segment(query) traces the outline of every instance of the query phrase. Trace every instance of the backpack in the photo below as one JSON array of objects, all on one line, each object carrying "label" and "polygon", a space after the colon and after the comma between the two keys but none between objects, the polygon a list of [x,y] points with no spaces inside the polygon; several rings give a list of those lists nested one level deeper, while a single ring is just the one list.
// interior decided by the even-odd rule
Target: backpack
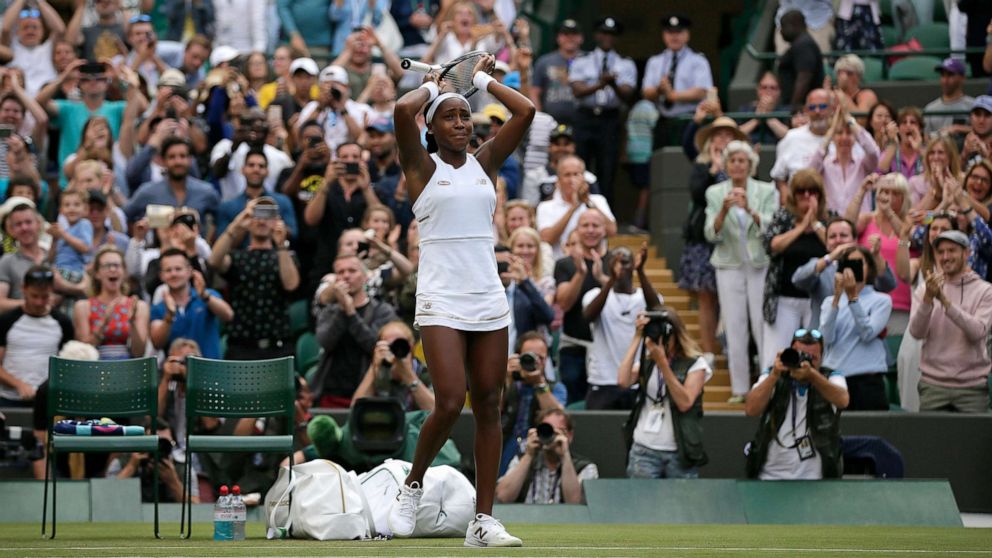
[{"label": "backpack", "polygon": [[374,525],[356,476],[331,461],[320,459],[293,466],[291,474],[288,466],[281,467],[276,481],[265,497],[267,538],[298,538],[322,540],[348,540],[368,538],[374,535]]},{"label": "backpack", "polygon": [[[424,493],[418,509],[413,537],[463,537],[471,520],[475,517],[475,489],[465,476],[450,465],[428,467],[424,480]],[[411,463],[391,459],[358,477],[360,485],[370,509],[375,530],[379,535],[392,536],[387,519],[400,488],[411,468]]]}]

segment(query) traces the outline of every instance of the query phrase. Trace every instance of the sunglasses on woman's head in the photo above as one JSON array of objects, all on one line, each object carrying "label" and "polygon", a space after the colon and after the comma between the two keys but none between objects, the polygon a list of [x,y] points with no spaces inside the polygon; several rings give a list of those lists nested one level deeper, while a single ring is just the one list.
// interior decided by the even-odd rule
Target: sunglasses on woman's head
[{"label": "sunglasses on woman's head", "polygon": [[811,337],[816,340],[822,340],[822,334],[819,330],[815,329],[808,329],[802,328],[795,331],[793,339],[800,339],[808,337]]},{"label": "sunglasses on woman's head", "polygon": [[19,19],[40,18],[41,14],[39,10],[35,9],[25,9],[20,11],[18,15]]}]

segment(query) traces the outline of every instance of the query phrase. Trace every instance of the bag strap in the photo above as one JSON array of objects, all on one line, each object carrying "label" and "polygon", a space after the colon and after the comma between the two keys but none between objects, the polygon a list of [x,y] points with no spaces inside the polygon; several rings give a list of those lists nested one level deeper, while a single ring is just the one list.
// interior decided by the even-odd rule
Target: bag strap
[{"label": "bag strap", "polygon": [[[276,525],[275,516],[281,502],[289,496],[297,483],[300,476],[300,474],[293,475],[292,468],[288,467],[289,473],[289,477],[286,488],[283,493],[275,502],[270,513],[269,521],[269,525]],[[287,538],[291,528],[291,510],[287,508],[287,515],[285,524],[280,527],[270,527],[266,535],[268,539],[279,538]],[[291,498],[286,506],[291,506]]]},{"label": "bag strap", "polygon": [[362,506],[362,513],[368,526],[370,537],[374,538],[378,536],[377,530],[376,530],[374,518],[372,515],[370,506],[367,500],[362,486],[357,477],[354,473],[349,471],[347,474],[354,482],[357,487],[357,491],[361,500]]}]

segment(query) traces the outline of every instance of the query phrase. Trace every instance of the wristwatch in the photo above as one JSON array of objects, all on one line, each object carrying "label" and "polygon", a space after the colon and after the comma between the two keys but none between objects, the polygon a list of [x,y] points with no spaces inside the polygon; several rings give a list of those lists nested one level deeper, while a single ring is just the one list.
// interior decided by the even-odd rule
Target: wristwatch
[{"label": "wristwatch", "polygon": [[543,383],[539,385],[534,387],[534,389],[536,392],[541,394],[548,393],[552,390],[551,389],[547,383]]}]

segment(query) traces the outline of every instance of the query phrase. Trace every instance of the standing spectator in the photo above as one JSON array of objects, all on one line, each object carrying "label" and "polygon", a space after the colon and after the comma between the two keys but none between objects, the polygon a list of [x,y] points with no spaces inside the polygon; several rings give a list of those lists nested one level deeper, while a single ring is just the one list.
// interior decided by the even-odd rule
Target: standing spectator
[{"label": "standing spectator", "polygon": [[401,52],[406,56],[419,57],[425,52],[430,41],[428,40],[433,31],[434,17],[440,8],[441,0],[426,0],[415,2],[391,2],[390,11],[403,38],[404,47]]},{"label": "standing spectator", "polygon": [[95,0],[93,4],[97,18],[94,24],[83,27],[83,21],[87,2],[77,2],[75,9],[66,29],[66,40],[76,47],[82,47],[83,60],[101,60],[108,59],[120,54],[120,46],[126,37],[124,27],[122,23],[123,15],[120,0]]},{"label": "standing spectator", "polygon": [[362,27],[357,31],[352,32],[349,26],[347,38],[343,49],[332,64],[345,68],[348,74],[348,85],[352,92],[360,93],[364,91],[377,68],[373,61],[373,48],[378,48],[382,54],[384,65],[382,75],[386,75],[396,84],[403,76],[404,72],[400,61],[395,52],[383,47],[374,29],[367,27]]},{"label": "standing spectator", "polygon": [[[301,276],[309,290],[320,276],[314,277],[312,271],[319,242],[319,228],[306,222],[305,215],[307,205],[324,186],[326,170],[331,158],[331,153],[323,138],[322,126],[314,120],[303,124],[300,130],[300,142],[304,147],[296,159],[296,163],[292,169],[285,169],[279,179],[277,188],[292,201],[298,229],[298,233],[294,248],[301,266]],[[359,219],[364,209],[364,205],[360,212],[356,209],[357,216],[353,219]]]},{"label": "standing spectator", "polygon": [[889,102],[883,100],[878,102],[868,110],[864,126],[867,131],[871,134],[879,148],[883,150],[896,147],[898,143],[898,139],[897,134],[891,134],[889,130],[896,130],[888,123],[894,123],[896,112]]},{"label": "standing spectator", "polygon": [[484,50],[488,52],[498,52],[504,46],[508,30],[502,22],[490,26],[480,25],[479,14],[474,3],[468,0],[459,0],[448,5],[438,17],[438,22],[436,26],[437,34],[432,44],[421,58],[421,62],[444,64],[472,50]]},{"label": "standing spectator", "polygon": [[[756,100],[751,104],[743,106],[741,110],[758,114],[766,114],[780,109],[782,102],[780,81],[773,71],[769,70],[762,74],[757,83]],[[786,135],[791,127],[777,118],[753,118],[740,125],[740,129],[749,136],[751,143],[755,145],[774,145]],[[697,112],[694,121],[701,122],[699,110],[705,102],[697,106]]]},{"label": "standing spectator", "polygon": [[[547,166],[530,169],[526,171],[521,190],[518,197],[535,207],[541,202],[551,199],[556,189],[558,163],[567,156],[575,156],[576,152],[573,127],[561,123],[549,133],[548,160]],[[587,170],[582,175],[591,193],[599,192],[597,176]]]},{"label": "standing spectator", "polygon": [[[846,211],[851,199],[858,193],[863,179],[874,172],[878,165],[880,152],[878,147],[871,135],[849,114],[845,111],[838,109],[835,113],[831,126],[810,162],[810,166],[822,175],[826,194],[826,205],[828,210],[841,214]],[[872,208],[872,199],[866,197],[862,202],[861,211],[866,212]],[[832,145],[834,153],[828,154]],[[859,150],[854,149],[855,145],[861,146]]]},{"label": "standing spectator", "polygon": [[710,262],[716,270],[716,282],[722,317],[725,324],[736,324],[726,331],[732,395],[728,402],[742,404],[748,388],[750,370],[748,354],[749,328],[743,325],[750,322],[750,332],[760,356],[763,347],[762,300],[769,257],[762,244],[762,231],[768,226],[777,205],[774,186],[753,179],[759,162],[758,156],[746,142],[732,140],[725,149],[723,166],[729,179],[708,188],[706,192],[705,239],[715,245]]},{"label": "standing spectator", "polygon": [[885,47],[881,30],[880,7],[878,0],[842,0],[839,5],[834,23],[836,34],[834,40],[834,49],[843,51],[862,50],[881,50]]},{"label": "standing spectator", "polygon": [[100,360],[116,360],[140,357],[145,354],[149,333],[149,305],[134,295],[128,296],[126,282],[128,276],[124,261],[124,254],[116,247],[108,246],[100,249],[94,257],[91,271],[92,297],[75,302],[73,310],[73,320],[76,339],[96,347],[100,354]]},{"label": "standing spectator", "polygon": [[[0,97],[0,123],[12,127],[11,137],[0,143],[0,179],[9,179],[16,175],[33,177],[40,183],[40,176],[38,172],[37,152],[43,145],[48,132],[49,119],[46,112],[32,97],[27,95],[19,80],[9,71],[0,70],[0,79],[5,77],[10,91]],[[7,159],[14,163],[13,168]]]},{"label": "standing spectator", "polygon": [[923,172],[909,179],[908,184],[913,207],[930,207],[933,203],[942,201],[944,186],[947,180],[960,181],[964,167],[956,144],[950,136],[938,135],[929,140],[923,152]]},{"label": "standing spectator", "polygon": [[366,270],[356,254],[343,253],[334,260],[335,283],[331,287],[334,301],[322,309],[317,316],[316,336],[318,342],[324,350],[313,385],[320,407],[346,408],[350,406],[354,393],[359,385],[364,372],[370,364],[378,336],[377,332],[386,324],[397,319],[395,312],[388,304],[371,298],[365,292]]},{"label": "standing spectator", "polygon": [[[220,198],[210,184],[189,176],[191,160],[191,146],[187,140],[173,136],[163,140],[161,153],[166,169],[166,179],[144,184],[130,200],[124,209],[129,221],[134,222],[144,217],[147,205],[154,204],[193,208],[204,220],[208,216],[215,217]],[[201,234],[206,237],[206,231],[201,230]]]},{"label": "standing spectator", "polygon": [[256,149],[251,149],[242,157],[241,173],[245,180],[245,189],[238,196],[220,204],[218,211],[216,234],[222,234],[227,228],[247,206],[250,202],[264,196],[272,198],[277,203],[280,219],[286,224],[289,239],[295,240],[298,233],[296,217],[293,205],[289,198],[279,193],[265,191],[265,182],[270,173],[266,152]]},{"label": "standing spectator", "polygon": [[[366,144],[370,156],[369,165],[370,180],[373,190],[380,201],[391,209],[404,231],[413,219],[412,209],[405,187],[405,181],[399,164],[393,119],[389,117],[379,117],[369,123],[365,128]],[[400,182],[404,182],[402,188]]]},{"label": "standing spectator", "polygon": [[[832,91],[838,96],[840,107],[849,112],[866,112],[878,102],[878,97],[873,90],[863,87],[865,75],[865,64],[861,58],[853,54],[848,54],[839,58],[834,65],[834,70],[836,77],[836,85]],[[866,123],[863,117],[858,121],[862,124]]]},{"label": "standing spectator", "polygon": [[892,299],[885,294],[876,292],[873,286],[877,277],[874,257],[866,248],[859,246],[850,246],[841,253],[841,265],[852,262],[861,266],[862,272],[858,278],[850,268],[835,273],[835,285],[834,294],[823,301],[821,309],[822,323],[821,328],[826,346],[823,367],[842,373],[846,379],[850,398],[848,410],[888,410],[889,404],[885,388],[884,375],[888,368],[888,354],[882,334],[887,325],[892,306]]},{"label": "standing spectator", "polygon": [[791,129],[777,145],[775,161],[770,174],[778,187],[781,199],[786,199],[788,194],[787,184],[798,170],[812,167],[811,162],[823,141],[832,139],[828,134],[833,119],[838,108],[834,94],[824,89],[815,89],[807,96],[804,111],[809,120],[807,124]]},{"label": "standing spectator", "polygon": [[663,40],[666,48],[663,52],[650,58],[646,65],[642,93],[644,98],[657,104],[661,117],[658,121],[655,136],[655,145],[660,146],[680,143],[686,120],[674,120],[680,116],[693,113],[713,86],[711,67],[705,56],[689,48],[691,19],[680,15],[669,15],[662,19]]},{"label": "standing spectator", "polygon": [[88,192],[88,218],[93,228],[93,248],[94,252],[105,246],[115,246],[123,252],[127,249],[129,238],[126,234],[108,226],[108,222],[112,222],[111,211],[120,212],[119,208],[115,206],[111,208],[107,197],[102,191],[95,189]]},{"label": "standing spectator", "polygon": [[796,288],[792,281],[793,273],[812,257],[820,257],[826,253],[825,225],[827,210],[822,178],[815,170],[805,169],[795,174],[790,182],[790,194],[783,206],[775,213],[763,233],[764,245],[770,259],[765,285],[763,311],[764,325],[761,367],[765,369],[772,365],[778,347],[786,346],[791,333],[802,327],[811,328],[812,314],[808,291]]},{"label": "standing spectator", "polygon": [[283,123],[288,126],[295,124],[297,130],[305,121],[300,119],[299,114],[303,108],[313,101],[317,101],[320,97],[320,91],[315,82],[320,72],[316,62],[310,58],[298,58],[289,63],[289,68],[285,76],[277,77],[277,81],[263,85],[259,93],[259,105],[272,112],[271,106],[281,107]]},{"label": "standing spectator", "polygon": [[[965,94],[963,88],[966,77],[966,69],[964,63],[956,58],[945,58],[942,63],[933,69],[940,74],[941,96],[923,107],[926,112],[956,111],[970,111],[975,99]],[[925,123],[926,132],[931,135],[942,134],[963,135],[968,133],[970,129],[964,116],[949,115],[926,116]]]},{"label": "standing spectator", "polygon": [[803,13],[795,9],[781,16],[781,33],[784,40],[790,43],[790,48],[782,54],[778,62],[778,74],[781,80],[783,100],[793,107],[800,106],[807,95],[821,84],[824,79],[823,58],[820,49],[808,31]]},{"label": "standing spectator", "polygon": [[617,228],[615,218],[605,197],[601,195],[589,193],[589,186],[585,179],[585,165],[579,157],[569,156],[559,160],[556,189],[550,200],[542,202],[537,206],[537,228],[543,241],[551,244],[554,257],[559,258],[564,256],[563,244],[578,224],[579,219],[588,209],[597,209],[606,220],[606,235],[611,236],[616,234]]},{"label": "standing spectator", "polygon": [[978,159],[992,157],[992,95],[981,95],[975,99],[970,114],[971,132],[966,136],[962,152],[962,159],[966,166]]},{"label": "standing spectator", "polygon": [[[920,368],[922,375],[919,385],[920,410],[989,413],[988,375],[991,364],[986,343],[992,317],[992,286],[976,275],[967,264],[969,241],[967,235],[959,231],[947,231],[938,236],[933,247],[940,272],[924,273],[925,283],[914,292],[914,302],[909,331],[915,337],[923,340]],[[939,308],[934,304],[935,300],[941,304]]]},{"label": "standing spectator", "polygon": [[[662,300],[651,284],[644,269],[647,258],[647,245],[646,240],[636,257],[625,247],[615,248],[609,252],[606,262],[608,276],[599,281],[602,287],[592,289],[582,295],[583,319],[590,324],[593,340],[592,353],[588,359],[587,376],[589,392],[586,398],[587,408],[593,410],[616,409],[629,409],[633,407],[632,392],[618,385],[617,374],[624,356],[624,347],[634,332],[635,326],[629,319],[644,310],[654,310],[662,305]],[[633,285],[633,277],[635,269],[641,286],[635,289]]]},{"label": "standing spectator", "polygon": [[[230,3],[221,10],[215,10],[216,0],[202,0],[188,3],[184,0],[164,0],[165,5],[164,9],[167,20],[167,28],[164,34],[167,40],[177,42],[181,41],[186,34],[188,28],[192,28],[193,32],[201,35],[214,36],[220,31],[219,26],[215,24],[219,14],[226,10],[230,10],[242,17],[246,16],[251,17],[250,8],[242,3],[231,5]],[[157,30],[161,31],[160,26],[156,25]],[[228,44],[223,41],[218,44]],[[147,9],[142,11],[152,11]]]},{"label": "standing spectator", "polygon": [[251,108],[241,114],[232,139],[222,139],[214,145],[210,155],[212,174],[219,182],[222,201],[229,201],[246,190],[246,178],[242,171],[247,154],[251,151],[261,151],[266,157],[268,172],[264,181],[265,188],[269,193],[274,191],[277,177],[284,169],[292,167],[293,161],[285,152],[268,143],[271,130],[265,114],[261,109]]},{"label": "standing spectator", "polygon": [[577,153],[588,166],[593,166],[600,182],[600,191],[609,203],[613,198],[612,184],[619,159],[621,125],[620,113],[622,105],[632,103],[636,95],[637,70],[632,60],[614,51],[618,36],[623,33],[623,25],[613,17],[607,17],[597,22],[594,36],[597,46],[594,51],[574,61],[570,67],[569,78],[573,93],[579,104],[579,117],[575,124]]},{"label": "standing spectator", "polygon": [[789,46],[789,41],[785,37],[785,25],[783,21],[785,14],[791,11],[800,11],[804,19],[809,33],[822,53],[830,50],[835,33],[833,0],[779,0],[775,17],[776,29],[774,36],[775,50],[778,55],[784,54]]},{"label": "standing spectator", "polygon": [[177,248],[171,248],[164,251],[160,258],[160,279],[167,287],[160,302],[152,306],[150,336],[153,346],[160,350],[172,345],[177,339],[184,338],[193,339],[202,349],[204,357],[221,359],[219,322],[231,322],[235,315],[231,307],[214,289],[208,289],[202,273],[193,269],[185,252]]},{"label": "standing spectator", "polygon": [[25,89],[30,96],[36,95],[42,85],[56,77],[56,73],[53,63],[53,47],[62,37],[65,31],[65,26],[58,14],[46,0],[37,0],[36,4],[30,5],[24,0],[16,0],[9,4],[3,16],[2,29],[0,29],[0,45],[11,48],[13,57],[11,66],[22,69],[24,73]]},{"label": "standing spectator", "polygon": [[[889,141],[885,151],[880,158],[879,167],[883,172],[900,172],[907,180],[923,171],[923,158],[920,151],[923,146],[923,115],[918,107],[909,106],[901,108],[898,112],[893,130],[893,124],[887,125],[887,136]],[[893,141],[897,142],[898,146],[892,146]]]},{"label": "standing spectator", "polygon": [[[224,3],[222,9],[213,9],[215,30],[214,39],[217,44],[230,46],[235,49],[241,54],[247,54],[254,51],[263,52],[267,51],[267,13],[265,0],[232,0]],[[169,37],[174,41],[178,38]]]},{"label": "standing spectator", "polygon": [[[190,38],[186,43],[183,53],[181,62],[176,67],[184,76],[186,88],[195,88],[206,76],[204,65],[208,61],[212,48],[212,42],[207,36],[197,34]],[[159,85],[161,86],[163,80],[160,78]],[[183,93],[181,97],[187,97]],[[166,72],[163,72],[163,79]]]},{"label": "standing spectator", "polygon": [[[278,206],[272,198],[262,197],[249,204],[215,242],[208,264],[223,276],[229,287],[232,308],[238,318],[228,329],[229,338],[226,358],[236,360],[255,360],[277,358],[293,354],[294,348],[290,337],[289,310],[289,294],[299,286],[300,279],[298,267],[289,249],[288,228],[278,216]],[[244,249],[237,248],[247,232],[249,245]]]},{"label": "standing spectator", "polygon": [[332,44],[331,27],[328,15],[331,0],[276,0],[279,22],[285,35],[289,37],[290,45],[304,56],[316,58],[326,61],[330,58],[330,50],[326,45]]},{"label": "standing spectator", "polygon": [[355,141],[360,137],[367,123],[371,109],[367,104],[355,102],[351,98],[351,91],[348,85],[349,80],[347,71],[340,66],[332,65],[321,70],[318,83],[320,90],[319,100],[312,101],[305,106],[299,114],[298,125],[314,118],[323,125],[325,140],[333,152],[342,144]]},{"label": "standing spectator", "polygon": [[[259,87],[256,92],[255,97],[259,105],[263,110],[267,110],[269,105],[278,96],[289,94],[292,88],[291,82],[293,71],[291,67],[294,60],[291,48],[287,45],[283,45],[276,48],[271,57],[272,73],[275,79]],[[319,71],[315,61],[313,65],[314,70],[311,76],[315,78]]]},{"label": "standing spectator", "polygon": [[581,28],[574,19],[564,19],[559,27],[556,36],[557,50],[546,54],[537,59],[533,71],[533,82],[530,89],[530,97],[537,110],[549,114],[560,124],[574,126],[578,120],[578,104],[569,82],[569,67],[578,57],[583,55],[581,48],[583,38]]}]

